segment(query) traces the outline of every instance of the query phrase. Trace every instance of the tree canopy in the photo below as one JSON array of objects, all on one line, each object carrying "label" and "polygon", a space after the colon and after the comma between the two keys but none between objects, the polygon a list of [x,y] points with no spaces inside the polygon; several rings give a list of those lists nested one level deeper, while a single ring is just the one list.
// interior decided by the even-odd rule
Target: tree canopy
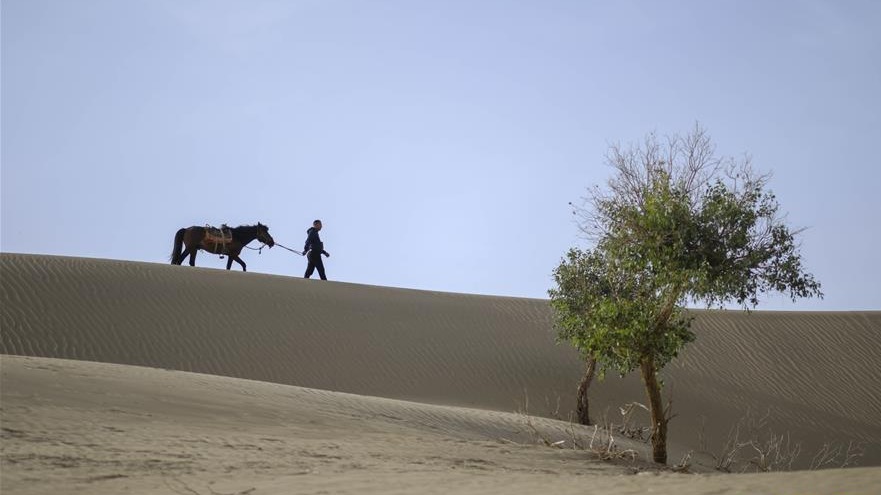
[{"label": "tree canopy", "polygon": [[582,205],[574,207],[581,228],[593,245],[590,249],[572,248],[554,271],[556,287],[549,291],[559,339],[571,342],[587,360],[595,360],[601,374],[610,369],[623,375],[641,367],[652,411],[654,456],[657,463],[666,461],[665,441],[667,416],[660,403],[660,385],[655,374],[695,338],[684,305],[689,302],[718,306],[734,302],[746,309],[757,306],[761,295],[773,291],[786,293],[793,299],[822,295],[818,281],[803,269],[796,231],[787,227],[775,195],[766,188],[770,176],[755,174],[748,159],[719,158],[706,131],[698,126],[685,137],[673,136],[662,142],[650,134],[642,144],[625,148],[612,146],[606,158],[615,171],[606,188],[593,187]]}]

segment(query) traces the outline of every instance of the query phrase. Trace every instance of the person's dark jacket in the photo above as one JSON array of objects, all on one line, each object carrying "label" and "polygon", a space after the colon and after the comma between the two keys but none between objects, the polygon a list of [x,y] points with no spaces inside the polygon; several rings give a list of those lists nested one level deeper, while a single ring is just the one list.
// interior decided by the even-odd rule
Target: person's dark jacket
[{"label": "person's dark jacket", "polygon": [[319,253],[327,255],[326,251],[324,251],[323,244],[319,236],[319,232],[315,227],[310,227],[307,231],[307,238],[305,243],[303,252],[305,253],[310,251],[314,254],[319,254]]}]

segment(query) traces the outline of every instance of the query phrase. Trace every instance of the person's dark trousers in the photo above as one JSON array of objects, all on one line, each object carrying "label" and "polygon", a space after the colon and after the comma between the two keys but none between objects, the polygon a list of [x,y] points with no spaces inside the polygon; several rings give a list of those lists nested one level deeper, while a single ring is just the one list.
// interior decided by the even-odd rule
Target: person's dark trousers
[{"label": "person's dark trousers", "polygon": [[316,268],[321,280],[327,280],[323,263],[322,256],[321,252],[310,251],[307,257],[308,261],[308,265],[305,274],[305,278],[310,278],[313,273]]}]

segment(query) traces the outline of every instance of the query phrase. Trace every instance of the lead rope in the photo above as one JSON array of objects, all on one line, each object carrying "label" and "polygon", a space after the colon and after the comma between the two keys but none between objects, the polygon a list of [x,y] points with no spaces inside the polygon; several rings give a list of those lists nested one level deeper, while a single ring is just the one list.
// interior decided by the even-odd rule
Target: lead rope
[{"label": "lead rope", "polygon": [[[295,253],[302,256],[305,254],[304,253],[287,247],[275,241],[275,245],[294,253]],[[249,246],[244,246],[245,248],[253,250],[258,250],[256,251],[261,252],[257,254],[262,254],[262,249],[267,245],[264,243],[259,247],[261,248],[253,248]]]},{"label": "lead rope", "polygon": [[275,244],[280,247],[289,251],[297,254],[302,256],[305,254],[304,253],[287,247],[281,244],[276,242]]}]

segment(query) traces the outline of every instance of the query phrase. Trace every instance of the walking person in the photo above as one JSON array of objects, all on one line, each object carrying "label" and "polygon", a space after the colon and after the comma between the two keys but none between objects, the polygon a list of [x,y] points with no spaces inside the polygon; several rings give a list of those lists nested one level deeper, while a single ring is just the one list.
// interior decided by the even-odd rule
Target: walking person
[{"label": "walking person", "polygon": [[315,220],[312,227],[307,230],[307,239],[306,239],[303,252],[307,258],[308,262],[307,268],[305,274],[305,278],[310,278],[314,271],[317,270],[321,280],[327,280],[323,263],[322,255],[329,257],[330,255],[324,248],[323,243],[320,238],[319,232],[322,228],[322,222],[319,220]]}]

